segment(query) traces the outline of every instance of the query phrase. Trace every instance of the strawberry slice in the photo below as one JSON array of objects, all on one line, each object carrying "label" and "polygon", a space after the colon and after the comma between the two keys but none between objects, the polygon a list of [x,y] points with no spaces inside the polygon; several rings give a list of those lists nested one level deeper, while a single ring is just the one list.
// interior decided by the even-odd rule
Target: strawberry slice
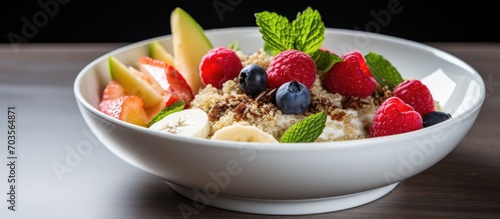
[{"label": "strawberry slice", "polygon": [[98,107],[100,111],[114,118],[134,124],[145,127],[148,118],[144,109],[144,105],[143,101],[140,97],[132,95],[125,95],[125,90],[123,86],[115,80],[110,80],[103,91],[101,101]]},{"label": "strawberry slice", "polygon": [[163,95],[163,100],[161,104],[161,108],[169,105],[179,100],[184,100],[186,103],[185,107],[187,108],[189,103],[195,98],[192,92],[190,87],[182,75],[173,67],[169,65],[162,61],[154,59],[148,56],[142,56],[139,60],[140,67],[141,71],[149,73],[159,84],[165,92]]},{"label": "strawberry slice", "polygon": [[116,99],[124,95],[125,92],[123,86],[121,86],[117,81],[111,80],[113,81],[109,81],[103,92],[102,98],[103,102],[105,100],[111,100]]},{"label": "strawberry slice", "polygon": [[125,95],[125,91],[122,85],[117,82],[118,81],[110,80],[103,91],[101,101],[99,104],[99,110],[109,103],[111,101]]},{"label": "strawberry slice", "polygon": [[147,115],[144,109],[144,105],[143,101],[140,97],[132,95],[126,95],[110,100],[106,100],[105,104],[100,104],[100,111],[111,117],[133,124],[141,126],[146,127],[148,119]]}]

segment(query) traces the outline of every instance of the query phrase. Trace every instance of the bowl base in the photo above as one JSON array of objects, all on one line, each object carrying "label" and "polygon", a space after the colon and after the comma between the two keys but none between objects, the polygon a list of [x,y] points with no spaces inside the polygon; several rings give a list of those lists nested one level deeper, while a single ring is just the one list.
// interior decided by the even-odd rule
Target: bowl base
[{"label": "bowl base", "polygon": [[[399,182],[382,187],[362,192],[352,194],[314,199],[286,200],[252,199],[235,197],[231,196],[217,195],[212,198],[204,197],[200,199],[200,193],[195,193],[195,190],[172,183],[166,182],[172,189],[181,195],[196,202],[195,206],[200,210],[208,205],[214,207],[233,211],[256,214],[275,215],[296,215],[315,214],[338,211],[359,206],[371,202],[384,196],[394,189],[399,183]],[[198,201],[203,201],[203,203]]]}]

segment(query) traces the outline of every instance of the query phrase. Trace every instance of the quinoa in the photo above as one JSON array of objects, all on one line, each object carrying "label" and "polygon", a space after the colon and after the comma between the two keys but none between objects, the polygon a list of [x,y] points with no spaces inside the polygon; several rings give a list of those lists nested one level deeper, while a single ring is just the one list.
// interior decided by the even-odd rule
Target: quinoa
[{"label": "quinoa", "polygon": [[245,66],[251,64],[256,64],[260,66],[264,69],[267,69],[272,59],[272,56],[269,56],[266,52],[261,49],[261,50],[258,51],[249,55],[245,55],[240,51],[237,53],[240,58],[241,62],[242,60],[242,65]]},{"label": "quinoa", "polygon": [[278,132],[275,131],[281,116],[281,111],[269,100],[265,101],[261,101],[262,99],[253,98],[243,93],[239,88],[237,78],[224,82],[222,89],[219,90],[210,85],[208,85],[200,91],[200,92],[190,104],[190,107],[194,108],[198,108],[206,112],[209,117],[210,132],[209,137],[210,137],[219,129],[232,124],[237,123],[245,125],[252,125],[257,127],[268,133],[272,134],[274,137],[278,137]]}]

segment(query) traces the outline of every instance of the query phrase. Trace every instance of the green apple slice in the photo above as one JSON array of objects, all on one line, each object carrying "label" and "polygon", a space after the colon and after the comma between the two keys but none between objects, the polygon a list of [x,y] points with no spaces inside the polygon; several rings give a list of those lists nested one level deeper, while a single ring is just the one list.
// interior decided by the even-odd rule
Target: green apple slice
[{"label": "green apple slice", "polygon": [[162,99],[162,95],[156,90],[154,88],[147,80],[139,75],[132,72],[128,67],[113,56],[109,56],[108,62],[111,78],[121,84],[125,90],[125,94],[130,95],[135,95],[141,97],[144,103],[144,107],[149,107],[154,106],[159,103]]},{"label": "green apple slice", "polygon": [[154,59],[160,60],[166,63],[171,66],[174,66],[175,68],[175,61],[173,55],[166,50],[158,41],[154,41],[150,43],[149,48],[149,56]]},{"label": "green apple slice", "polygon": [[171,30],[173,45],[173,50],[176,69],[180,72],[190,86],[193,94],[197,94],[200,88],[204,86],[201,80],[199,72],[199,66],[203,56],[211,49],[213,48],[212,44],[204,32],[203,28],[186,12],[178,7],[173,10],[170,18]]}]

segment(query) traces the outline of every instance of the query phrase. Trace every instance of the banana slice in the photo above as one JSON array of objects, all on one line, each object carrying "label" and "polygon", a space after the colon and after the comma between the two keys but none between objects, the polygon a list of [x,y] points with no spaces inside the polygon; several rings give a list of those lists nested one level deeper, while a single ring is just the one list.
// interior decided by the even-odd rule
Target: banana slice
[{"label": "banana slice", "polygon": [[159,121],[150,126],[149,129],[160,131],[166,133],[174,134],[191,137],[207,138],[210,130],[209,125],[208,115],[200,109],[194,108],[192,109],[187,109],[177,112],[171,114]]},{"label": "banana slice", "polygon": [[267,133],[256,127],[249,125],[243,125],[236,123],[229,126],[224,127],[216,131],[211,138],[213,140],[225,140],[243,142],[260,142],[279,143],[271,134]]}]

